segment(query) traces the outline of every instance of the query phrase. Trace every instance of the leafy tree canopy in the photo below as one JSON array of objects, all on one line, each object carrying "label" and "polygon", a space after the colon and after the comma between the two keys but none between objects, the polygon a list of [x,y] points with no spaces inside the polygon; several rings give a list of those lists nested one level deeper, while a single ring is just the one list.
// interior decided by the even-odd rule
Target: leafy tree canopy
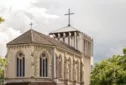
[{"label": "leafy tree canopy", "polygon": [[6,64],[7,64],[7,62],[5,58],[1,58],[0,56],[0,77],[3,77],[4,73],[4,69]]},{"label": "leafy tree canopy", "polygon": [[4,20],[1,16],[0,19],[0,23],[4,21]]},{"label": "leafy tree canopy", "polygon": [[106,60],[104,60],[98,64],[95,64],[95,66],[91,74],[91,78],[90,85],[126,85],[126,48],[124,49],[123,50],[123,55],[114,55],[113,57],[109,58]]}]

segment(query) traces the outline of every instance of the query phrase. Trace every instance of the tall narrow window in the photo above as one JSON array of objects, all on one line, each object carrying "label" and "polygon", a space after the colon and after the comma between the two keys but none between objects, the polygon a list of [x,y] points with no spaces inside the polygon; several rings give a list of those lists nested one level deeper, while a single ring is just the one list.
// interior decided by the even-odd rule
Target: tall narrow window
[{"label": "tall narrow window", "polygon": [[17,55],[16,59],[16,63],[17,67],[16,65],[17,73],[17,77],[24,77],[25,75],[25,61],[24,54],[21,52],[20,51]]},{"label": "tall narrow window", "polygon": [[69,57],[69,63],[68,61],[69,66],[68,64],[69,69],[68,67],[69,71],[69,80],[71,80],[71,59]]},{"label": "tall narrow window", "polygon": [[73,67],[73,71],[74,75],[73,76],[74,81],[76,81],[76,75],[77,77],[76,73],[77,74],[76,70],[77,72],[76,66],[76,62],[74,61]]},{"label": "tall narrow window", "polygon": [[56,76],[58,79],[59,75],[59,59],[56,55]]},{"label": "tall narrow window", "polygon": [[68,67],[67,63],[67,59],[68,58],[64,57],[64,78],[67,79],[68,79],[68,73],[67,72],[68,68],[67,65]]},{"label": "tall narrow window", "polygon": [[40,77],[48,77],[48,57],[46,52],[43,52],[40,57]]},{"label": "tall narrow window", "polygon": [[59,78],[62,78],[62,56],[59,56]]},{"label": "tall narrow window", "polygon": [[77,68],[76,66],[77,72],[77,81],[79,81],[79,79],[80,75],[78,74],[80,74],[79,71],[79,62],[77,62]]}]

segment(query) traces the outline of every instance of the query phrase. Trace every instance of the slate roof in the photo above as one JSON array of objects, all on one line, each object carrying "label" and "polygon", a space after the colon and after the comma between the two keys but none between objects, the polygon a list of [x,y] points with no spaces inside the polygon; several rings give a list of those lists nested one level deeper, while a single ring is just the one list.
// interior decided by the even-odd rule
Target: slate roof
[{"label": "slate roof", "polygon": [[61,28],[50,33],[50,34],[55,33],[67,32],[78,31],[80,31],[75,28],[71,26],[67,26],[62,28]]},{"label": "slate roof", "polygon": [[50,45],[59,47],[71,52],[78,53],[76,54],[81,54],[81,52],[77,50],[76,50],[72,47],[66,44],[54,39],[55,38],[51,38],[48,36],[34,30],[31,29],[29,30],[15,39],[9,42],[7,45],[23,44],[35,43],[36,44]]},{"label": "slate roof", "polygon": [[54,82],[16,82],[12,83],[7,83],[4,85],[56,85],[56,83]]}]

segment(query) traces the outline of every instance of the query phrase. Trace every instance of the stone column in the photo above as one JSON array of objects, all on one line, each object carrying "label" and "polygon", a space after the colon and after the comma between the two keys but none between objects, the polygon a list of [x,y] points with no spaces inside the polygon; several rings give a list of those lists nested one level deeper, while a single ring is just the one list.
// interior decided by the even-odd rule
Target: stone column
[{"label": "stone column", "polygon": [[71,33],[69,31],[68,41],[68,43],[71,47]]},{"label": "stone column", "polygon": [[85,38],[83,41],[83,52],[85,56]]},{"label": "stone column", "polygon": [[58,40],[60,40],[60,33],[58,33]]},{"label": "stone column", "polygon": [[32,53],[31,56],[31,64],[32,66],[31,70],[32,68],[31,72],[32,70],[31,77],[34,77],[34,62],[35,64],[34,59],[34,53]]},{"label": "stone column", "polygon": [[67,43],[65,41],[66,33],[63,33],[63,42]]},{"label": "stone column", "polygon": [[74,48],[77,49],[77,34],[78,33],[74,32]]},{"label": "stone column", "polygon": [[89,56],[91,56],[91,42],[89,42]]},{"label": "stone column", "polygon": [[35,67],[35,70],[36,77],[39,77],[39,58],[34,59],[36,60],[35,65],[36,69]]},{"label": "stone column", "polygon": [[76,48],[75,47],[75,38],[76,37],[72,36],[73,40],[72,39],[73,44],[72,42],[72,47]]},{"label": "stone column", "polygon": [[87,57],[87,40],[85,40],[85,54]]},{"label": "stone column", "polygon": [[93,40],[91,43],[91,56],[93,56]]}]

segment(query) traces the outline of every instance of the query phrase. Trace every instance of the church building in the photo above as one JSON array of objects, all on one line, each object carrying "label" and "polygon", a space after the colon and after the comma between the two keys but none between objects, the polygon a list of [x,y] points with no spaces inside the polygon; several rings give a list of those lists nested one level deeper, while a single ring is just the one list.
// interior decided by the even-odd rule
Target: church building
[{"label": "church building", "polygon": [[7,44],[7,53],[6,57],[8,61],[8,64],[5,69],[5,84],[8,85],[89,85],[90,77],[91,65],[91,61],[93,45],[93,39],[84,33],[72,27],[69,22],[69,25],[65,27],[52,32],[47,35],[45,35],[32,29],[29,30],[15,39],[11,41]]}]

